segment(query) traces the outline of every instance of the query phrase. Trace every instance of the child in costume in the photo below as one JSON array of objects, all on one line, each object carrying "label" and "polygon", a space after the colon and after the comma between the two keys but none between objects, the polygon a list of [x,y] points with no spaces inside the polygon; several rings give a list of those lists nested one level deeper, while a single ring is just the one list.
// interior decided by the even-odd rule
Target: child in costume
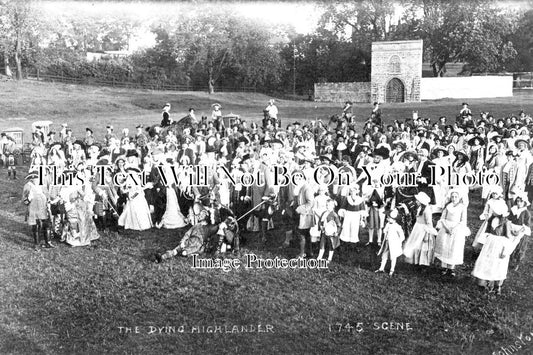
[{"label": "child in costume", "polygon": [[333,257],[334,251],[340,244],[339,237],[342,226],[340,219],[336,212],[334,211],[336,204],[335,200],[329,199],[326,204],[326,211],[323,212],[318,221],[321,232],[320,247],[319,254],[317,259],[322,259],[327,245],[327,247],[329,252],[328,259],[331,263]]},{"label": "child in costume", "polygon": [[398,211],[395,209],[391,210],[387,219],[387,223],[383,231],[384,241],[378,254],[378,255],[382,255],[381,265],[379,269],[374,272],[381,273],[385,272],[385,268],[388,260],[391,259],[391,264],[389,276],[393,276],[395,269],[397,258],[402,255],[402,242],[406,239],[403,230],[396,220],[398,216]]}]

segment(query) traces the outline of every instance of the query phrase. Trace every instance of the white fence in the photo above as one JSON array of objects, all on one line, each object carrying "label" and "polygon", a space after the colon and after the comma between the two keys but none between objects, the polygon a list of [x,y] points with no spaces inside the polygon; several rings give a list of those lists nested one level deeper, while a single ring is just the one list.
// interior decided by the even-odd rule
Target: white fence
[{"label": "white fence", "polygon": [[421,100],[430,100],[446,98],[479,98],[502,97],[509,97],[513,96],[513,75],[504,76],[482,76],[460,77],[421,78]]}]

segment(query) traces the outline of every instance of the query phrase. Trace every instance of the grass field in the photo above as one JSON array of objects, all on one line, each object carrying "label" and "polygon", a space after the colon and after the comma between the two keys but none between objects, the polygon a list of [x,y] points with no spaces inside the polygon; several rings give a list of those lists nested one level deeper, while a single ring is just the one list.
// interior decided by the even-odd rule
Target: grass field
[{"label": "grass field", "polygon": [[[163,264],[155,264],[150,257],[156,251],[174,247],[180,239],[177,231],[130,232],[115,236],[103,236],[87,248],[71,248],[61,244],[53,250],[33,251],[30,233],[24,221],[24,207],[20,201],[23,181],[8,180],[6,170],[0,170],[0,278],[0,354],[76,354],[93,353],[148,354],[156,353],[315,354],[491,354],[511,345],[524,335],[518,354],[533,353],[533,342],[525,339],[533,330],[533,259],[531,250],[519,271],[510,271],[501,296],[489,297],[477,289],[470,276],[474,261],[471,248],[467,248],[457,279],[443,279],[435,271],[423,272],[399,261],[395,278],[373,274],[379,262],[372,249],[364,247],[359,254],[341,247],[328,270],[239,269],[226,273],[220,270],[193,270],[190,260],[176,258]],[[221,102],[225,113],[231,111],[249,119],[259,118],[268,97],[263,95],[180,93],[116,90],[60,85],[2,83],[0,89],[0,129],[16,126],[27,128],[37,119],[49,119],[58,124],[66,121],[80,135],[86,126],[99,127],[95,134],[101,133],[106,123],[132,128],[139,122],[159,122],[161,104],[170,101],[178,114],[184,113],[190,105],[207,111],[213,101]],[[414,109],[422,116],[438,117],[443,114],[453,117],[460,107],[461,100],[383,106],[387,119],[408,117]],[[339,104],[281,101],[278,106],[283,117],[290,121],[325,116],[340,111]],[[297,253],[297,247],[281,248],[283,227],[270,231],[266,245],[259,244],[256,236],[250,235],[243,252],[265,257],[294,257]],[[533,103],[525,96],[505,99],[469,100],[473,111],[489,110],[497,116],[524,109],[533,113]],[[251,325],[271,325],[274,333],[191,333],[192,327]],[[474,192],[469,210],[469,226],[475,232],[480,223],[477,219],[482,208],[478,192]],[[375,330],[375,322],[407,322],[412,330]],[[365,118],[370,105],[357,105],[355,113]],[[362,333],[343,326],[349,323],[354,327],[362,322]],[[175,326],[176,333],[164,332],[166,326]],[[163,332],[150,333],[150,327],[160,327]],[[120,327],[132,327],[132,333],[121,332]],[[339,332],[337,323],[344,327]]]}]

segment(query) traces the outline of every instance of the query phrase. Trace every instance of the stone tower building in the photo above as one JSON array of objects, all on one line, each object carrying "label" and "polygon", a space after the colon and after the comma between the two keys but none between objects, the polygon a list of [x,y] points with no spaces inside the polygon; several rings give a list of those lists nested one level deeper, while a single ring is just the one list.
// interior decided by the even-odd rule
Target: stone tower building
[{"label": "stone tower building", "polygon": [[410,40],[407,41],[373,42],[372,47],[371,78],[371,99],[375,102],[415,102],[420,101],[420,83],[422,75],[422,64],[423,44],[423,40]]}]

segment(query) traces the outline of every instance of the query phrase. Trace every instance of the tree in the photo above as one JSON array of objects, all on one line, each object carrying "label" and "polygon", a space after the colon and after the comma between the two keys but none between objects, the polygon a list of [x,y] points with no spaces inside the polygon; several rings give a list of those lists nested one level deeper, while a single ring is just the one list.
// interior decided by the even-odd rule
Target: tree
[{"label": "tree", "polygon": [[267,30],[268,26],[261,26],[228,13],[221,13],[213,12],[182,19],[177,23],[153,29],[156,34],[156,45],[153,51],[159,55],[159,65],[165,68],[170,76],[179,71],[195,86],[199,83],[204,87],[208,88],[209,93],[214,93],[217,86],[222,83],[228,85],[274,86],[280,81],[283,64],[275,43],[273,41],[273,34]]},{"label": "tree", "polygon": [[[294,59],[294,68],[298,79],[296,84],[298,92],[305,94],[312,89],[315,83],[323,81],[337,82],[358,81],[368,81],[370,72],[369,67],[366,61],[366,53],[355,45],[350,41],[340,40],[333,31],[320,30],[314,33],[305,35],[299,34],[293,34],[290,42],[286,44],[281,53],[286,63],[292,64]],[[292,72],[291,75],[285,75],[284,87],[292,87]]]},{"label": "tree", "polygon": [[496,7],[493,1],[474,0],[466,2],[456,1],[447,2],[434,0],[423,0],[414,4],[422,10],[423,16],[420,26],[416,31],[424,41],[425,58],[430,62],[433,69],[434,76],[444,76],[446,63],[463,61],[468,62],[474,72],[480,72],[495,71],[505,69],[505,64],[517,54],[510,39],[516,27],[515,20],[500,8]]},{"label": "tree", "polygon": [[10,75],[9,59],[14,56],[16,68],[16,79],[22,80],[22,62],[24,42],[30,31],[33,23],[29,1],[19,0],[4,1],[0,3],[0,38],[2,38],[0,45],[4,59],[4,63],[6,70],[6,75]]},{"label": "tree", "polygon": [[[363,80],[368,81],[370,76],[371,46],[372,42],[397,39],[402,39],[395,35],[398,30],[398,25],[393,22],[397,14],[397,10],[403,1],[386,0],[354,1],[337,2],[323,1],[320,6],[324,12],[319,22],[319,29],[314,33],[316,37],[315,41],[323,42],[321,48],[327,47],[327,62],[332,64],[330,75],[327,76],[328,80],[338,80],[333,78],[342,75],[338,81]],[[350,68],[346,71],[346,66],[341,63],[349,64]]]},{"label": "tree", "polygon": [[521,15],[518,22],[518,28],[512,36],[512,43],[517,52],[516,58],[510,63],[510,71],[533,71],[533,10],[529,10]]}]

